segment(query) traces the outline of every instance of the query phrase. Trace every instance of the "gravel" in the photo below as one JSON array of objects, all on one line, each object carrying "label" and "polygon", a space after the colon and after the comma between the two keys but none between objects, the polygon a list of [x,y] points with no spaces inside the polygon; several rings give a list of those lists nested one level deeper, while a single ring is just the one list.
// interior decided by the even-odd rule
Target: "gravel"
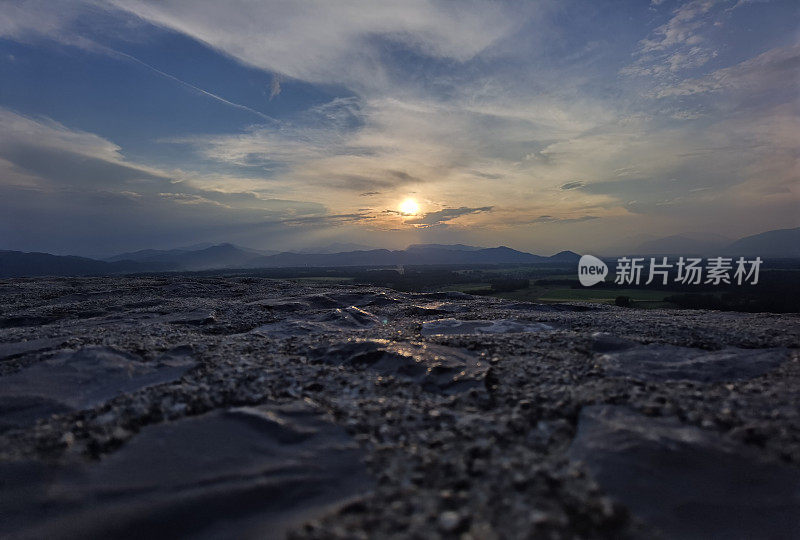
[{"label": "gravel", "polygon": [[[584,304],[539,305],[452,293],[401,293],[379,288],[241,277],[206,278],[179,276],[1,280],[0,294],[0,504],[3,535],[75,538],[97,531],[122,535],[108,516],[122,516],[131,531],[147,529],[154,514],[172,534],[201,537],[267,535],[297,538],[515,538],[533,536],[560,538],[701,537],[713,532],[760,531],[759,513],[770,517],[772,538],[788,537],[800,490],[800,415],[797,398],[800,387],[800,318],[796,315],[633,309]],[[278,497],[256,481],[268,468],[283,479],[282,492],[298,496]],[[240,441],[225,450],[187,435],[198,424],[208,437]],[[745,504],[736,479],[757,482],[757,504]],[[139,491],[127,489],[141,469]],[[174,477],[154,476],[154,471],[175,469]],[[183,520],[187,507],[203,519]],[[713,509],[713,519],[702,520],[704,505]],[[619,471],[654,471],[651,478]],[[181,496],[158,497],[165,489]]]}]

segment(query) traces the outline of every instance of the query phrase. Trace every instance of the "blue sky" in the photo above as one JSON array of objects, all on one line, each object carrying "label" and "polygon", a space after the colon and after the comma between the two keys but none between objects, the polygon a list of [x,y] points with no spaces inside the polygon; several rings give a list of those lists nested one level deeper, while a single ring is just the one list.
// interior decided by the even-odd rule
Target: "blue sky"
[{"label": "blue sky", "polygon": [[[633,245],[647,237],[694,232],[736,237],[800,224],[798,159],[800,46],[800,4],[793,1],[715,0],[504,2],[410,0],[389,2],[41,1],[4,1],[0,16],[0,248],[100,256],[135,249],[227,240],[264,249],[290,249],[345,241],[391,248],[419,242],[457,242],[484,245],[503,244],[540,253]],[[411,197],[420,207],[416,215],[403,215],[397,208]]]}]

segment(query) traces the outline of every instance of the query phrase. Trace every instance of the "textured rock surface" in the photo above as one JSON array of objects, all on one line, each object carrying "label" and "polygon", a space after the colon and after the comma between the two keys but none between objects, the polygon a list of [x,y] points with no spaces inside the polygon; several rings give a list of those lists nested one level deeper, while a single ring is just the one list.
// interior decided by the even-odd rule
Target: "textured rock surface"
[{"label": "textured rock surface", "polygon": [[800,529],[800,470],[763,458],[749,448],[693,426],[685,426],[675,418],[650,418],[620,406],[592,406],[583,408],[578,425],[578,431],[568,453],[571,458],[585,462],[601,487],[632,509],[635,514],[656,525],[671,538],[793,538]]},{"label": "textured rock surface", "polygon": [[605,369],[607,375],[628,376],[644,380],[690,380],[703,382],[743,380],[760,376],[776,368],[790,357],[789,350],[781,348],[749,349],[729,347],[714,351],[708,351],[697,348],[658,344],[639,345],[627,343],[621,344],[621,350],[606,353],[598,359]]},{"label": "textured rock surface", "polygon": [[[2,379],[3,385],[0,389],[0,430],[31,424],[54,413],[91,408],[121,394],[179,379],[185,372],[196,365],[188,347],[180,347],[162,354],[155,362],[143,363],[134,355],[108,347],[83,347],[75,352],[62,352],[52,358],[33,365]],[[54,344],[60,340],[31,340],[40,344],[44,342]]]},{"label": "textured rock surface", "polygon": [[[797,504],[792,486],[800,469],[800,415],[798,411],[800,320],[796,315],[744,314],[701,311],[631,310],[611,306],[514,303],[456,293],[405,294],[378,288],[286,282],[252,277],[211,278],[173,276],[140,278],[0,280],[0,420],[7,426],[0,434],[0,535],[23,531],[72,537],[109,533],[117,522],[143,528],[173,520],[177,531],[199,536],[259,534],[265,527],[300,538],[415,536],[429,538],[608,537],[707,536],[709,524],[694,518],[704,503],[716,529],[732,535],[737,522],[757,530],[759,520],[744,521],[744,512],[759,508],[777,524],[770,531],[781,537],[779,510]],[[656,481],[643,483],[635,500],[625,495],[637,478],[614,469],[628,463],[631,470],[648,466],[670,496],[661,495]],[[755,482],[762,506],[741,506],[741,481]],[[296,498],[275,497],[271,479],[285,481]],[[694,498],[675,486],[683,481],[703,486]],[[624,441],[629,454],[612,450],[616,440]],[[677,520],[685,502],[696,512]]]},{"label": "textured rock surface", "polygon": [[475,355],[460,349],[421,342],[352,339],[323,349],[312,351],[311,356],[320,360],[351,367],[371,370],[383,376],[393,376],[412,381],[425,390],[452,393],[483,387],[489,366],[488,360],[479,360]]},{"label": "textured rock surface", "polygon": [[[367,492],[372,486],[361,460],[361,453],[343,429],[324,420],[316,408],[300,401],[284,405],[235,408],[146,427],[124,447],[97,463],[54,466],[32,463],[0,464],[0,470],[6,486],[0,493],[0,507],[4,516],[0,531],[41,538],[133,538],[192,535],[264,538],[284,535],[287,529],[331,511],[353,497]],[[21,486],[28,494],[22,500],[15,493]]]},{"label": "textured rock surface", "polygon": [[547,324],[505,319],[493,320],[460,320],[451,318],[423,322],[421,333],[426,336],[435,335],[485,334],[521,333],[536,332],[551,330],[554,328]]}]

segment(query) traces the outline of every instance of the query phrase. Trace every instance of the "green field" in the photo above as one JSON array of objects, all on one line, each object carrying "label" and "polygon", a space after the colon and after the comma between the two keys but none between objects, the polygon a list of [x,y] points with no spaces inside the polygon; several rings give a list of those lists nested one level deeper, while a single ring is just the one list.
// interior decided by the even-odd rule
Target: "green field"
[{"label": "green field", "polygon": [[[509,292],[493,293],[489,296],[518,301],[527,301],[548,302],[552,303],[576,301],[613,304],[617,296],[626,296],[639,303],[641,307],[664,307],[670,304],[663,302],[664,297],[673,294],[665,291],[636,289],[594,289],[590,288],[576,289],[565,287],[547,287],[533,285],[527,288]],[[459,291],[469,293],[478,290],[488,290],[491,284],[476,282],[449,285],[442,288],[443,291]]]},{"label": "green field", "polygon": [[354,278],[349,277],[329,276],[320,276],[316,277],[313,276],[309,277],[303,277],[291,278],[290,281],[301,283],[350,283],[354,281]]},{"label": "green field", "polygon": [[617,296],[626,296],[637,302],[653,302],[662,303],[665,296],[671,294],[666,291],[634,289],[582,289],[562,288],[560,289],[550,289],[543,295],[539,297],[539,301],[546,302],[579,301],[583,301],[605,303],[613,303]]}]

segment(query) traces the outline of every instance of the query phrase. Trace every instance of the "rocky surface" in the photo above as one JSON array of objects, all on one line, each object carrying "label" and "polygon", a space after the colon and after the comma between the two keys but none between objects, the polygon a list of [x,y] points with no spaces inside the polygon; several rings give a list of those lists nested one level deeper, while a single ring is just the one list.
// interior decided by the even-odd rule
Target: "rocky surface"
[{"label": "rocky surface", "polygon": [[800,317],[792,315],[625,309],[611,306],[514,303],[456,293],[404,294],[377,288],[288,282],[257,278],[146,277],[142,278],[0,280],[0,535],[26,537],[138,536],[160,531],[171,535],[316,538],[437,537],[484,538],[553,537],[792,537],[800,510]]}]

